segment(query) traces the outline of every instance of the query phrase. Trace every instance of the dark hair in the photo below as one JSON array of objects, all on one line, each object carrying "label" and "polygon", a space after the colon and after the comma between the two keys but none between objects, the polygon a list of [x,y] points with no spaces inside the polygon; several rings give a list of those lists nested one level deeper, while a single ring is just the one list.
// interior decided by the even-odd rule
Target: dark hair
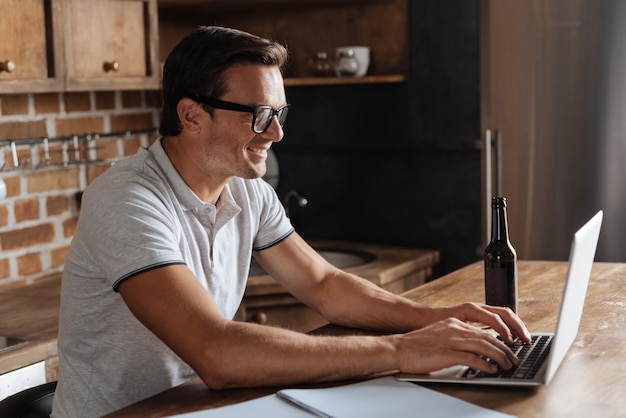
[{"label": "dark hair", "polygon": [[160,134],[166,136],[176,136],[182,131],[176,108],[179,101],[185,97],[200,95],[218,98],[226,92],[228,87],[224,74],[227,69],[236,64],[277,65],[282,71],[287,59],[287,49],[276,42],[234,29],[209,26],[201,26],[182,40],[170,53],[164,64],[162,88],[163,94],[163,105],[160,128]]}]

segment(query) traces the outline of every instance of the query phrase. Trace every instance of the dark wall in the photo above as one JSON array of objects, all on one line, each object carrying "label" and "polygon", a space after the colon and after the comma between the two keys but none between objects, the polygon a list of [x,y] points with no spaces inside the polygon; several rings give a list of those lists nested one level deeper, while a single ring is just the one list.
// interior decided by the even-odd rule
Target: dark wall
[{"label": "dark wall", "polygon": [[281,197],[294,188],[309,200],[308,206],[292,213],[296,229],[306,238],[321,238],[439,249],[443,256],[438,273],[442,274],[477,260],[475,253],[481,239],[480,194],[480,155],[473,145],[480,136],[479,91],[478,1],[456,0],[410,1],[409,22],[411,56],[409,81],[397,84],[376,84],[287,87],[288,101],[293,104],[285,129],[285,139],[273,146],[281,169],[278,192]]}]

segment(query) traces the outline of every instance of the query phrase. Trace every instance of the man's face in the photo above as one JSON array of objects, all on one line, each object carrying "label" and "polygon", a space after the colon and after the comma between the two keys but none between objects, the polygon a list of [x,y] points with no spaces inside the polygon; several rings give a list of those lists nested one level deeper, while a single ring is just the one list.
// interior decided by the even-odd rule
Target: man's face
[{"label": "man's face", "polygon": [[[220,109],[214,109],[212,118],[208,117],[210,125],[205,156],[207,169],[215,176],[228,178],[234,176],[245,178],[257,178],[265,175],[267,153],[272,144],[281,140],[283,136],[283,131],[275,116],[265,132],[258,134],[253,132],[251,127],[253,115],[249,113]],[[285,105],[286,100],[282,76],[277,66],[239,65],[231,68],[226,73],[229,87],[228,91],[219,99],[252,107],[264,105],[277,109]]]}]

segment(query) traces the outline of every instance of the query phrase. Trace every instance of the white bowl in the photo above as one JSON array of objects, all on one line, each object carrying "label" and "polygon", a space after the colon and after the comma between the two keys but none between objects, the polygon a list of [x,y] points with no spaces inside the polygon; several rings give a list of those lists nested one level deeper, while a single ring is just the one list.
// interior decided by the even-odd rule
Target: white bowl
[{"label": "white bowl", "polygon": [[353,76],[357,77],[361,77],[366,76],[370,61],[370,48],[366,46],[344,46],[336,48],[336,57],[339,57],[340,54],[348,50],[354,50],[355,57],[359,64],[357,73]]}]

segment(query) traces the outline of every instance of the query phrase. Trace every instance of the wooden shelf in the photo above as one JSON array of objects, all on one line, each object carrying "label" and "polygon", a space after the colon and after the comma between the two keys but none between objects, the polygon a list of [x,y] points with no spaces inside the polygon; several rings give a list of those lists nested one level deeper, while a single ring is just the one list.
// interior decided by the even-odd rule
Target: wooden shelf
[{"label": "wooden shelf", "polygon": [[406,81],[406,75],[395,74],[393,75],[376,75],[361,77],[322,77],[286,78],[284,81],[286,86],[309,86],[332,85],[364,84],[387,83],[400,83]]},{"label": "wooden shelf", "polygon": [[378,3],[390,0],[299,0],[295,1],[291,0],[158,0],[158,6],[162,9],[178,9],[183,8],[194,9],[203,12],[208,11],[212,13],[219,12],[257,11],[269,8],[274,9],[287,9],[317,7],[321,5],[338,5],[356,3]]},{"label": "wooden shelf", "polygon": [[[290,56],[285,70],[286,86],[312,86],[404,82],[409,73],[408,0],[183,0],[157,0],[160,8],[159,25],[160,59],[164,60],[179,41],[198,26],[207,23],[239,29],[280,42],[288,47]],[[310,60],[317,52],[324,51],[332,56],[338,46],[367,45],[371,52],[369,69],[371,76],[357,78],[313,77],[310,68]]]}]

